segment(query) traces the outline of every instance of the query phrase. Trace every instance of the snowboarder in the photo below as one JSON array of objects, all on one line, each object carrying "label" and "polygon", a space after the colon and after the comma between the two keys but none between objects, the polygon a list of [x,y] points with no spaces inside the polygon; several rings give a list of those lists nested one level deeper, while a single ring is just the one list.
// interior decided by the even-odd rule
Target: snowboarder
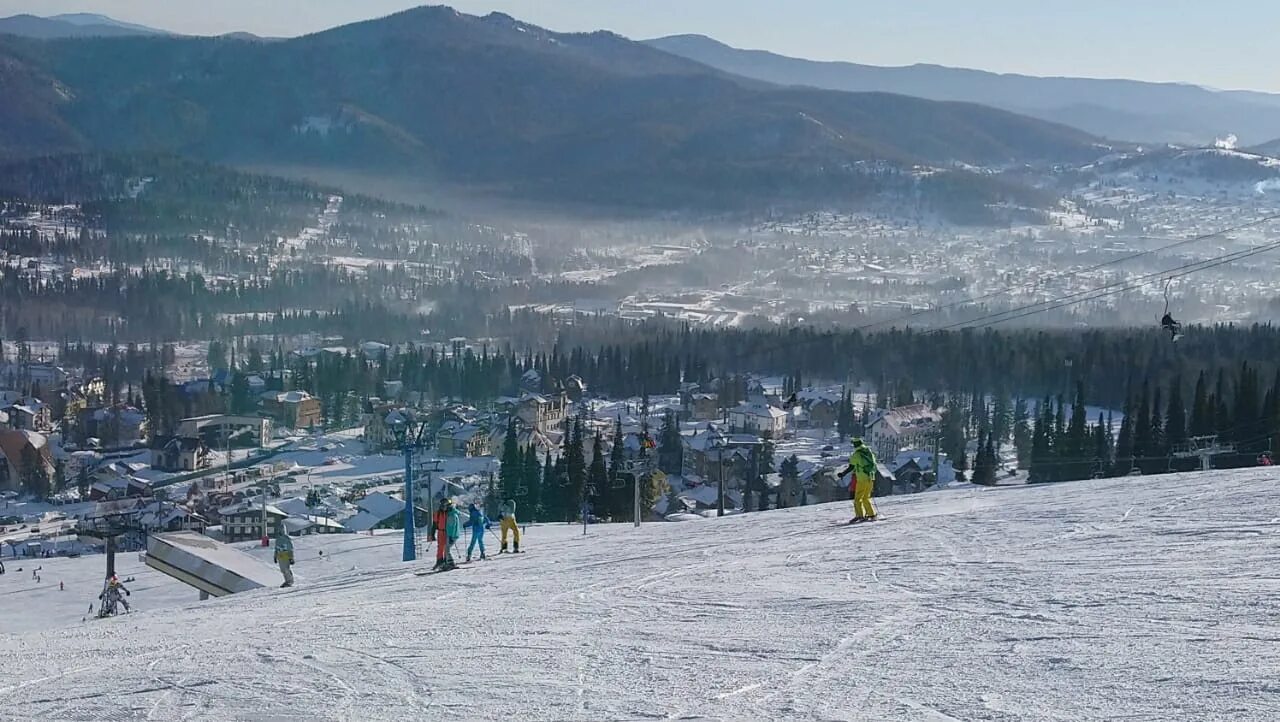
[{"label": "snowboarder", "polygon": [[876,462],[874,454],[861,438],[855,438],[853,442],[854,450],[850,457],[848,466],[838,474],[838,477],[851,473],[850,491],[854,506],[855,515],[851,522],[870,521],[877,519],[877,513],[871,501],[876,475]]},{"label": "snowboarder", "polygon": [[294,550],[292,541],[282,524],[277,527],[275,538],[275,548],[274,557],[284,578],[280,588],[287,588],[292,586],[294,582],[294,576],[291,568],[294,562]]},{"label": "snowboarder", "polygon": [[1166,311],[1161,321],[1162,328],[1170,333],[1171,337],[1171,341],[1177,341],[1181,336],[1181,324],[1174,319],[1170,312]]},{"label": "snowboarder", "polygon": [[514,500],[508,499],[500,505],[500,527],[501,531],[500,542],[500,553],[506,553],[508,544],[508,532],[510,531],[513,537],[513,553],[519,553],[520,533],[515,513],[516,507]]},{"label": "snowboarder", "polygon": [[484,543],[485,531],[491,528],[491,524],[476,504],[472,503],[469,507],[469,518],[465,526],[471,530],[471,539],[467,552],[466,561],[470,562],[474,551],[478,544],[480,554],[479,559],[486,560],[486,553]]}]

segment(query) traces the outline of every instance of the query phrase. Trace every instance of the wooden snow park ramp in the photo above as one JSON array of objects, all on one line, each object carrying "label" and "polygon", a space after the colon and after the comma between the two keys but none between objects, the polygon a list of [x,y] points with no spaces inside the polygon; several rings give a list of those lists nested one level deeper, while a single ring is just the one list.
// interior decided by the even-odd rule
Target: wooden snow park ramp
[{"label": "wooden snow park ramp", "polygon": [[270,567],[254,558],[227,545],[195,532],[180,531],[156,534],[150,537],[145,562],[148,566],[187,584],[208,595],[218,597],[268,586],[275,586],[278,581],[277,576]]}]

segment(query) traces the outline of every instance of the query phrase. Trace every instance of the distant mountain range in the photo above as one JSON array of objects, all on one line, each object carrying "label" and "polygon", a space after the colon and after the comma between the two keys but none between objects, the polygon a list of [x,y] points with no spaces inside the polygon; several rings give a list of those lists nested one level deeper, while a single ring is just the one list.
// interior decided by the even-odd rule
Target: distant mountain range
[{"label": "distant mountain range", "polygon": [[1280,138],[1257,145],[1249,149],[1253,152],[1274,157],[1280,157]]},{"label": "distant mountain range", "polygon": [[1087,162],[1104,152],[1096,138],[1069,127],[975,104],[933,101],[885,93],[850,93],[804,88],[782,88],[735,76],[608,32],[560,35],[497,13],[482,18],[432,6],[278,43],[155,35],[42,41],[0,37],[0,84],[7,96],[0,108],[0,158],[93,151],[163,151],[227,163],[345,169],[427,178],[522,198],[659,208],[713,208],[793,201],[808,203],[856,200],[896,184],[910,185],[914,166],[956,169],[930,186],[978,203],[1003,199],[1020,191],[960,167]]},{"label": "distant mountain range", "polygon": [[0,18],[0,34],[8,34],[41,39],[49,39],[91,37],[112,37],[167,34],[163,31],[139,25],[122,22],[104,15],[81,13],[42,17],[26,14]]},{"label": "distant mountain range", "polygon": [[646,41],[651,46],[741,76],[774,83],[855,92],[891,92],[935,100],[975,102],[1071,126],[1108,138],[1136,141],[1210,145],[1215,139],[1235,135],[1248,145],[1280,136],[1280,95],[1246,91],[1217,91],[1186,84],[1014,75],[922,64],[902,67],[883,67],[841,62],[819,62],[788,57],[764,51],[737,49],[701,35],[679,35]]}]

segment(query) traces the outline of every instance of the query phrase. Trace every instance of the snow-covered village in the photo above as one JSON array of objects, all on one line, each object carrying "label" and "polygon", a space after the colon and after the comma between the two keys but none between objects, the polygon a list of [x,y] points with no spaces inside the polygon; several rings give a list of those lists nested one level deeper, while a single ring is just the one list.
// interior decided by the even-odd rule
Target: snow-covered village
[{"label": "snow-covered village", "polygon": [[0,0],[0,660],[0,720],[844,720],[934,722],[1280,721],[1280,470],[1280,91],[1264,29],[1280,24],[1280,6],[1233,0],[1157,13],[1132,3],[789,3],[458,0],[456,8],[402,3]]}]

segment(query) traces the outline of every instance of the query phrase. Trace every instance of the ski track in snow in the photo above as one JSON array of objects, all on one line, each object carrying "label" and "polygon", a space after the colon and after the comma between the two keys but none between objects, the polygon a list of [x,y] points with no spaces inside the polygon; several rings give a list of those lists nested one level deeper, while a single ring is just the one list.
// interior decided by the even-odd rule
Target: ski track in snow
[{"label": "ski track in snow", "polygon": [[[397,563],[399,537],[299,539],[306,552],[351,553],[340,562],[300,561],[298,588],[259,591],[201,603],[192,600],[83,624],[57,622],[0,636],[10,675],[0,689],[0,719],[378,720],[404,718],[583,720],[619,719],[1068,720],[1280,719],[1280,572],[1279,472],[1255,470],[1079,482],[1043,487],[971,488],[876,500],[886,520],[852,527],[837,526],[852,510],[844,503],[678,524],[621,525],[532,527],[526,540],[530,554],[473,563],[463,572],[415,577],[413,566]],[[144,580],[141,574],[132,601],[145,608]]]}]

